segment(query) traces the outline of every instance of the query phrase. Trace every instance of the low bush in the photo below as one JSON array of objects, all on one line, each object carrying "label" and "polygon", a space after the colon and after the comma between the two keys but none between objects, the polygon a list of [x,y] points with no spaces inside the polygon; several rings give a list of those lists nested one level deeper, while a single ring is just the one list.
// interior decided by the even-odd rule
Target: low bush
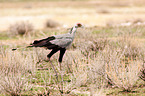
[{"label": "low bush", "polygon": [[45,26],[49,28],[55,28],[59,26],[59,23],[50,19],[46,20]]},{"label": "low bush", "polygon": [[17,22],[15,23],[10,25],[9,28],[9,35],[13,36],[16,35],[23,35],[30,34],[34,29],[33,25],[31,23],[24,21],[19,21],[21,22]]},{"label": "low bush", "polygon": [[[0,58],[1,56],[0,63],[0,78],[1,76],[0,81],[0,89],[2,89],[2,92],[6,94],[9,94],[13,96],[21,95],[24,91],[28,91],[31,87],[31,84],[28,84],[28,83],[31,78],[30,78],[32,74],[34,74],[36,67],[35,69],[36,65],[35,67],[35,61],[32,61],[36,59],[35,58],[31,53],[26,53],[22,52],[22,53],[17,51],[13,52],[9,49],[5,50],[4,49],[0,49]],[[29,76],[29,81],[28,79]]]}]

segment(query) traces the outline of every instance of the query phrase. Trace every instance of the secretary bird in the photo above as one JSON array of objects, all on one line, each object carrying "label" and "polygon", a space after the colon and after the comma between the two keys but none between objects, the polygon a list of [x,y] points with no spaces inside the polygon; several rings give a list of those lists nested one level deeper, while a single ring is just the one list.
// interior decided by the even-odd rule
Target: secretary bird
[{"label": "secretary bird", "polygon": [[[80,23],[76,23],[78,24],[75,24],[67,34],[57,35],[49,37],[45,39],[39,40],[35,40],[31,45],[27,46],[27,48],[30,47],[44,47],[48,49],[52,50],[47,56],[48,60],[50,61],[51,56],[57,52],[60,51],[59,60],[58,59],[60,66],[60,70],[61,68],[61,64],[63,57],[64,54],[67,48],[69,48],[73,41],[75,36],[75,34],[77,30],[77,28],[81,27],[82,29],[83,27],[84,26]],[[13,49],[11,50],[15,50],[17,49]]]}]

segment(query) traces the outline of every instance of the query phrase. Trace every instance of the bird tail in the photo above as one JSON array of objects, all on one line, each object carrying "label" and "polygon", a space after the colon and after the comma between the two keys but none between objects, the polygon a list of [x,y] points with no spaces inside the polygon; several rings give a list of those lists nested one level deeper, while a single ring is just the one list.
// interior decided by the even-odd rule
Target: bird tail
[{"label": "bird tail", "polygon": [[13,48],[12,51],[14,51],[18,49],[26,48],[35,47],[31,44],[28,46],[16,48]]},{"label": "bird tail", "polygon": [[35,40],[32,45],[34,47],[44,47],[46,44],[47,40],[38,40],[40,41],[36,40]]},{"label": "bird tail", "polygon": [[51,37],[49,37],[45,39],[39,40],[35,40],[33,43],[28,46],[17,48],[12,49],[12,51],[14,51],[18,49],[26,48],[35,47],[46,47],[44,46],[48,45],[48,41],[54,40],[56,38],[53,36]]},{"label": "bird tail", "polygon": [[14,51],[18,49],[26,48],[37,47],[43,47],[43,46],[46,42],[46,40],[38,40],[40,41],[36,40],[28,46],[21,47],[17,48],[13,48],[12,51]]}]

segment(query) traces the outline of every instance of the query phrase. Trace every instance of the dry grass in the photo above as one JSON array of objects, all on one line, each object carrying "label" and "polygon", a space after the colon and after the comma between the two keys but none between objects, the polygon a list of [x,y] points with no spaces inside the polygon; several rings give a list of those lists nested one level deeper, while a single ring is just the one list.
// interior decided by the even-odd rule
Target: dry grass
[{"label": "dry grass", "polygon": [[[27,90],[27,92],[31,92],[32,95],[36,95],[40,94],[47,95],[45,94],[56,95],[57,93],[64,94],[85,94],[92,95],[99,94],[104,95],[103,89],[110,87],[111,88],[118,88],[124,91],[132,91],[136,87],[141,86],[140,79],[142,75],[143,79],[143,74],[140,75],[140,70],[143,70],[144,54],[145,53],[144,44],[142,40],[137,38],[143,35],[139,35],[142,31],[135,30],[134,32],[127,34],[118,34],[121,33],[126,33],[134,27],[119,27],[115,28],[107,29],[95,28],[79,29],[77,33],[76,32],[76,37],[72,48],[67,51],[64,57],[62,65],[63,69],[62,73],[59,68],[59,64],[57,63],[58,59],[59,53],[57,53],[50,59],[55,67],[58,74],[58,79],[56,78],[55,73],[52,68],[50,62],[47,61],[47,54],[51,51],[40,48],[34,48],[27,50],[22,49],[15,52],[10,51],[9,48],[3,49],[2,46],[1,53],[1,58],[2,56],[1,62],[2,62],[0,67],[3,71],[2,70],[2,74],[4,78],[1,79],[1,85],[0,89],[3,90],[2,92],[6,94],[23,94],[26,92],[23,90]],[[25,40],[34,38],[33,35],[29,37],[25,37]],[[113,38],[107,37],[108,33],[112,35],[110,36],[114,36]],[[17,86],[13,83],[17,81],[20,85]],[[38,91],[33,91],[29,90],[29,86],[32,89]],[[4,85],[11,85],[11,89]],[[9,89],[10,91],[6,93],[5,89]],[[60,31],[54,34],[59,34],[62,32]],[[47,36],[44,32],[42,36]],[[96,30],[102,30],[102,32],[99,32]],[[48,31],[47,34],[51,34]],[[118,35],[118,38],[114,37]],[[27,41],[22,43],[28,43]],[[60,91],[60,88],[64,89]],[[78,91],[82,89],[84,91]],[[107,30],[107,32],[104,31]],[[99,33],[93,33],[97,32]],[[3,73],[9,73],[8,74]],[[4,42],[3,45],[4,47]],[[22,47],[21,43],[20,44]]]},{"label": "dry grass", "polygon": [[32,57],[35,55],[31,55],[31,53],[26,54],[25,52],[21,53],[23,52],[12,52],[11,49],[4,50],[1,46],[0,53],[1,53],[0,56],[1,57],[0,62],[0,68],[1,70],[0,74],[1,78],[0,81],[0,86],[2,90],[2,94],[4,92],[5,94],[16,95],[22,95],[20,94],[26,91],[30,90],[31,86],[32,85],[28,84],[28,78],[32,76],[31,75],[36,71],[36,67],[35,63],[36,57]]},{"label": "dry grass", "polygon": [[33,30],[34,29],[32,24],[28,22],[24,21],[20,21],[22,22],[18,22],[9,26],[9,34],[13,36],[16,35],[26,35],[30,34]]},{"label": "dry grass", "polygon": [[[36,30],[35,34],[32,34],[24,36],[17,36],[13,38],[9,38],[8,40],[1,40],[0,59],[0,94],[5,95],[49,95],[53,96],[60,95],[103,96],[110,94],[114,95],[114,93],[105,91],[103,90],[114,90],[118,89],[120,94],[123,95],[122,91],[127,91],[131,92],[144,86],[144,70],[145,52],[144,25],[135,25],[140,22],[144,23],[144,6],[137,6],[142,5],[141,3],[135,4],[136,0],[132,2],[128,1],[119,1],[112,2],[103,0],[101,1],[80,1],[72,2],[74,1],[58,2],[37,2],[33,3],[29,2],[6,3],[0,4],[1,17],[0,28],[2,30],[7,30],[8,26],[13,23],[15,25],[11,25],[12,35],[21,34],[26,34],[33,29],[33,25],[37,29],[44,29],[42,30]],[[38,38],[43,38],[51,35],[55,35],[59,34],[64,33],[69,30],[60,27],[64,26],[68,28],[74,25],[74,23],[79,22],[83,23],[86,27],[86,29],[78,29],[76,36],[71,48],[68,50],[64,56],[62,65],[63,67],[62,71],[60,71],[58,61],[59,52],[52,56],[51,60],[56,69],[58,73],[58,78],[56,78],[55,73],[51,65],[47,60],[47,54],[51,51],[40,48],[22,49],[12,52],[10,48],[13,46],[23,46],[31,43],[33,39]],[[121,27],[119,22],[124,22],[129,21],[135,23],[134,25]],[[28,20],[31,24],[27,22],[14,23],[21,20]],[[100,26],[105,26],[109,20],[109,27],[97,27]],[[57,27],[57,22],[59,22],[62,26]],[[140,95],[142,96],[144,91],[141,91]],[[114,26],[114,24],[119,24],[119,25]],[[50,27],[52,28],[46,28],[46,26]],[[14,5],[18,4],[18,6]]]},{"label": "dry grass", "polygon": [[55,28],[59,26],[59,22],[58,24],[56,21],[48,19],[46,22],[45,26],[49,28]]},{"label": "dry grass", "polygon": [[120,62],[120,60],[119,60],[115,57],[116,60],[112,61],[110,60],[108,64],[107,63],[105,67],[106,71],[106,75],[107,74],[109,79],[108,79],[114,86],[114,87],[116,86],[122,89],[123,91],[127,91],[128,92],[132,91],[133,87],[136,85],[139,78],[139,75],[138,75],[142,67],[142,64],[143,62],[139,60],[135,61],[131,60],[126,62],[124,61],[125,62]]}]

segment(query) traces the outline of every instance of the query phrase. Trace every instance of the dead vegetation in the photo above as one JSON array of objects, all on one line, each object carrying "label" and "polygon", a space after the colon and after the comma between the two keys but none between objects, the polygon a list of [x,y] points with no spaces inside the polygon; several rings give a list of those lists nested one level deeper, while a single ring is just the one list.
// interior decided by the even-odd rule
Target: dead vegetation
[{"label": "dead vegetation", "polygon": [[[58,54],[55,54],[51,59],[58,73],[58,79],[56,78],[55,73],[51,67],[50,62],[46,61],[46,57],[49,51],[41,48],[36,48],[28,50],[18,50],[13,52],[8,48],[1,47],[0,57],[2,57],[0,63],[1,74],[0,85],[1,93],[4,94],[18,95],[29,94],[25,92],[32,92],[28,95],[55,95],[59,93],[62,95],[67,94],[71,95],[76,94],[84,94],[93,95],[97,94],[102,95],[107,94],[100,90],[107,88],[118,88],[123,91],[130,92],[134,91],[134,87],[141,86],[143,85],[144,75],[144,55],[145,51],[144,46],[142,41],[137,42],[137,37],[134,37],[135,35],[130,35],[139,33],[134,32],[128,35],[122,34],[122,38],[120,34],[118,34],[118,38],[113,39],[104,35],[104,28],[101,33],[94,33],[93,29],[86,29],[85,34],[81,34],[85,30],[78,30],[74,44],[72,48],[65,54],[62,66],[64,71],[60,72],[58,63],[57,62]],[[115,29],[111,29],[112,35],[116,36],[116,32],[112,30],[118,30],[114,28]],[[129,31],[119,28],[120,32],[124,32]],[[62,78],[61,74],[63,74],[63,84],[62,82]],[[63,90],[59,91],[62,86]],[[82,89],[84,91],[76,91]],[[36,90],[38,91],[32,91],[32,89]],[[33,39],[33,34],[32,37],[28,37]],[[85,37],[87,34],[88,38]],[[136,35],[136,36],[140,36],[141,35]]]},{"label": "dead vegetation", "polygon": [[21,21],[14,24],[11,24],[9,27],[9,34],[10,36],[21,35],[26,35],[31,34],[31,33],[34,29],[33,25],[30,23],[25,21]]},{"label": "dead vegetation", "polygon": [[[30,90],[31,86],[31,84],[29,84],[29,81],[31,79],[31,75],[34,74],[34,73],[36,69],[35,61],[36,63],[35,59],[34,55],[27,54],[27,56],[24,52],[22,53],[23,52],[18,52],[12,53],[10,49],[8,49],[4,50],[3,47],[1,47],[0,52],[0,58],[1,56],[0,63],[0,71],[1,69],[0,75],[1,79],[0,77],[0,88],[2,89],[2,93],[7,94],[9,94],[13,96],[21,95],[24,92]],[[29,80],[28,79],[29,77]]]},{"label": "dead vegetation", "polygon": [[[32,25],[30,22],[22,21],[13,24],[9,26],[9,32],[7,37],[5,37],[10,39],[6,40],[2,38],[0,47],[0,95],[4,95],[21,96],[19,95],[52,96],[61,95],[102,96],[110,95],[115,96],[119,94],[124,95],[124,93],[133,95],[144,95],[145,77],[145,43],[144,35],[145,30],[144,25],[142,25],[145,21],[141,18],[144,17],[143,8],[145,7],[139,7],[143,9],[142,10],[137,7],[134,8],[134,4],[139,1],[134,0],[132,3],[128,1],[126,2],[122,1],[121,0],[119,4],[117,0],[115,3],[108,1],[101,1],[101,3],[97,1],[85,2],[80,6],[80,1],[76,1],[65,2],[61,5],[62,2],[42,2],[31,4],[31,3],[23,5],[23,2],[13,3],[6,3],[0,4],[0,8],[8,7],[6,8],[13,8],[14,5],[16,8],[10,10],[4,10],[0,9],[2,13],[2,17],[8,14],[18,16],[24,15],[25,16],[31,15],[34,17]],[[47,55],[50,51],[40,48],[33,48],[27,49],[23,48],[19,50],[12,52],[11,49],[15,46],[20,47],[27,44],[36,38],[43,38],[48,36],[53,35],[64,33],[69,30],[64,29],[60,27],[58,22],[62,22],[67,25],[63,27],[69,27],[75,20],[85,22],[84,25],[86,25],[86,29],[78,29],[76,36],[71,48],[67,51],[64,57],[62,65],[64,70],[60,71],[58,61],[57,63],[58,56],[58,52],[50,59],[55,67],[58,74],[58,78],[56,78],[55,73],[50,63],[47,59]],[[106,24],[107,19],[109,22],[107,27],[99,27],[99,22]],[[30,33],[34,31],[34,25],[37,25],[36,29],[41,26],[43,30],[35,30],[35,35]],[[115,23],[113,22],[119,18],[126,23]],[[130,18],[134,10],[135,10],[134,18],[131,21]],[[132,8],[128,9],[126,14],[124,11],[127,8],[132,6]],[[18,9],[16,13],[11,11],[16,10],[17,7]],[[49,15],[51,19],[47,19]],[[130,22],[125,18],[129,18]],[[139,3],[140,6],[144,3]],[[121,17],[124,12],[124,17]],[[94,25],[96,27],[89,27]],[[14,45],[15,41],[18,43]],[[37,24],[34,23],[38,20]],[[81,8],[85,6],[85,9]],[[14,36],[14,38],[8,38]],[[141,87],[142,91],[139,91]],[[71,5],[68,4],[72,2]],[[17,3],[19,5],[15,6]],[[61,6],[63,8],[58,8]],[[74,7],[72,9],[69,7]]]},{"label": "dead vegetation", "polygon": [[49,28],[55,28],[59,26],[59,23],[53,20],[49,19],[45,21],[47,22],[46,23],[45,26]]}]

